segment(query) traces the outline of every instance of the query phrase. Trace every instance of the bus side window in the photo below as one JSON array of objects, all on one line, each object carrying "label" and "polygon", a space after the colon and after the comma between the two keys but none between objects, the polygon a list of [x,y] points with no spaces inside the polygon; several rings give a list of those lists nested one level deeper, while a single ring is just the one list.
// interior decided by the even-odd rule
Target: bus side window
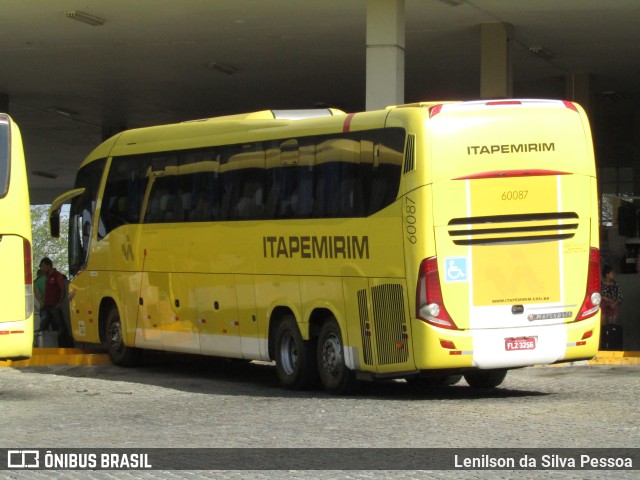
[{"label": "bus side window", "polygon": [[128,223],[138,223],[140,219],[142,200],[144,196],[148,180],[147,173],[151,160],[147,154],[127,157],[114,157],[111,163],[103,196],[100,214],[100,222],[105,230],[99,232],[99,238],[104,238],[111,230]]}]

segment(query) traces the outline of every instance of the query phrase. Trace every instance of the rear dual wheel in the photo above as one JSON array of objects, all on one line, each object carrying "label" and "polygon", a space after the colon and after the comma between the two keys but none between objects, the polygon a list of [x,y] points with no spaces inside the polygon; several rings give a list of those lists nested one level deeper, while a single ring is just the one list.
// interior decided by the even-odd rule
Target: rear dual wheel
[{"label": "rear dual wheel", "polygon": [[275,337],[275,349],[276,371],[281,384],[287,388],[298,390],[309,388],[316,386],[319,379],[326,390],[331,393],[344,394],[353,392],[358,384],[353,371],[347,368],[344,357],[344,349],[340,330],[336,320],[332,318],[326,321],[322,327],[318,337],[308,341],[304,341],[293,315],[286,315],[277,327]]},{"label": "rear dual wheel", "polygon": [[321,382],[327,391],[338,394],[346,394],[354,392],[357,388],[358,384],[354,371],[347,368],[344,356],[344,347],[339,326],[335,318],[331,318],[324,323],[322,327],[318,338],[317,359],[318,368]]},{"label": "rear dual wheel", "polygon": [[318,374],[315,353],[315,340],[304,341],[293,315],[287,315],[279,324],[276,330],[275,343],[275,355],[277,375],[282,385],[289,389],[300,390],[312,387],[317,383]]}]

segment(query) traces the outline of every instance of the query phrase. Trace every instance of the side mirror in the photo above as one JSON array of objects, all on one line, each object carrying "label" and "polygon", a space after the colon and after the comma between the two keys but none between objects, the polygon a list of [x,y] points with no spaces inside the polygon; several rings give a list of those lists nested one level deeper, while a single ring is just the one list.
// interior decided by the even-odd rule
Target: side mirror
[{"label": "side mirror", "polygon": [[60,209],[50,213],[49,219],[50,235],[55,238],[60,238]]},{"label": "side mirror", "polygon": [[84,193],[85,188],[79,188],[77,189],[71,190],[57,197],[52,203],[49,209],[49,217],[50,235],[55,238],[59,238],[60,234],[60,211],[64,203],[69,203],[74,198]]}]

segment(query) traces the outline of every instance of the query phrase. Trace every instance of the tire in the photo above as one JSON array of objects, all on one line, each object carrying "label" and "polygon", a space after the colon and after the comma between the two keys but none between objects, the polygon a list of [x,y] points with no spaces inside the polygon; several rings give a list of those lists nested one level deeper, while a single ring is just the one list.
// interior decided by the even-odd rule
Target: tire
[{"label": "tire", "polygon": [[120,317],[117,308],[112,308],[108,313],[106,319],[106,340],[108,353],[113,363],[120,366],[133,366],[138,363],[140,355],[140,350],[135,348],[126,346],[124,342]]},{"label": "tire", "polygon": [[317,359],[317,364],[321,382],[326,390],[331,393],[340,394],[346,394],[354,392],[358,386],[358,382],[355,376],[355,372],[347,368],[344,359],[344,349],[340,329],[336,320],[332,318],[323,324],[318,338]]},{"label": "tire", "polygon": [[467,383],[473,388],[493,388],[499,386],[504,380],[507,373],[507,369],[496,369],[494,370],[480,370],[464,374],[464,377]]},{"label": "tire", "polygon": [[288,389],[297,390],[307,389],[317,384],[318,375],[316,362],[315,341],[304,342],[294,317],[288,314],[278,325],[275,336],[275,352],[276,370],[280,383]]}]

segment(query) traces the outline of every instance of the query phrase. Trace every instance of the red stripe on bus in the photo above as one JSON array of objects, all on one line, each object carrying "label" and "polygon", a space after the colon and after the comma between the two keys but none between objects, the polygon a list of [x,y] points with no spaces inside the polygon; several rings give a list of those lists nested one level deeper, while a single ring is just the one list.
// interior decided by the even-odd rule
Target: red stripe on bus
[{"label": "red stripe on bus", "polygon": [[571,173],[567,172],[559,171],[536,169],[531,170],[504,170],[484,172],[461,177],[454,178],[453,180],[465,180],[480,179],[495,178],[514,177],[537,176],[544,176],[567,175]]},{"label": "red stripe on bus", "polygon": [[351,123],[352,120],[355,115],[355,113],[351,113],[346,116],[343,127],[343,132],[349,132]]}]

